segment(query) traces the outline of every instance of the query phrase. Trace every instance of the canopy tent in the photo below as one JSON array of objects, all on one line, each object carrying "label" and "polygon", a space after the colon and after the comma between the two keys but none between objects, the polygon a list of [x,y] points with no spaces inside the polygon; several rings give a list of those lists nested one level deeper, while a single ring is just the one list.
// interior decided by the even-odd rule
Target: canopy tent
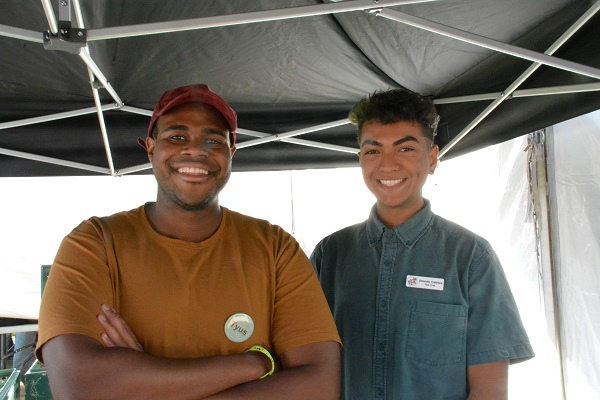
[{"label": "canopy tent", "polygon": [[69,0],[26,2],[0,1],[0,177],[149,173],[146,155],[137,144],[137,136],[144,136],[153,104],[166,89],[192,83],[207,83],[230,103],[239,114],[238,150],[233,163],[235,171],[317,168],[356,165],[356,129],[345,120],[350,106],[366,94],[381,89],[403,87],[434,98],[442,118],[438,139],[443,160],[515,137],[600,108],[600,53],[596,38],[600,37],[600,1],[568,0],[403,0],[312,1],[308,0],[214,1],[115,1],[105,2]]},{"label": "canopy tent", "polygon": [[[345,121],[349,108],[368,92],[400,86],[433,97],[443,120],[437,140],[445,160],[600,109],[600,16],[600,1],[534,0],[459,0],[351,1],[263,0],[197,1],[115,0],[108,2],[73,0],[22,2],[0,0],[0,177],[146,174],[150,171],[144,151],[137,145],[137,136],[144,136],[152,107],[166,89],[192,83],[205,82],[230,102],[239,114],[238,150],[233,161],[235,171],[301,169],[356,165],[355,129]],[[551,378],[545,375],[534,382],[523,374],[533,391],[541,384],[557,398],[587,398],[576,393],[577,388],[598,392],[597,345],[597,300],[596,246],[598,182],[590,190],[586,182],[596,175],[593,160],[598,148],[597,122],[586,130],[567,121],[549,145],[535,146],[542,155],[548,148],[551,160],[538,161],[536,165],[551,164],[549,179],[538,177],[537,199],[558,199],[549,211],[528,198],[525,177],[514,185],[519,190],[515,207],[503,206],[504,214],[515,211],[515,219],[504,218],[511,227],[528,229],[522,214],[536,206],[534,215],[551,219],[534,224],[542,231],[528,236],[527,256],[537,254],[541,260],[532,263],[536,294],[539,289],[551,347],[561,360],[548,359],[547,365],[561,365],[562,393],[557,394]],[[519,159],[519,177],[526,175],[521,167],[531,161]],[[522,236],[514,235],[515,243],[522,246]],[[510,199],[511,187],[500,187]],[[319,192],[312,181],[307,191]],[[572,159],[578,168],[566,168]],[[538,360],[547,361],[538,350]],[[515,152],[525,157],[521,147]]]}]

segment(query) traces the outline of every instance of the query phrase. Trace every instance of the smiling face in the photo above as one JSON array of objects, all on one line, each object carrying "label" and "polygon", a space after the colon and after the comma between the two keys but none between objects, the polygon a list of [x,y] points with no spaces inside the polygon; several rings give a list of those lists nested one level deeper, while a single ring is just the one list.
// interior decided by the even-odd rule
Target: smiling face
[{"label": "smiling face", "polygon": [[382,222],[388,227],[396,226],[408,220],[424,206],[422,190],[428,175],[433,172],[436,166],[439,149],[423,136],[421,126],[415,122],[400,121],[394,123],[384,124],[373,122],[365,122],[361,130],[359,159],[364,181],[369,190],[374,194],[377,200],[377,213]]},{"label": "smiling face", "polygon": [[231,160],[236,146],[230,145],[228,125],[223,117],[213,107],[199,103],[191,103],[176,107],[160,117],[157,122],[157,136],[146,140],[148,154],[158,185],[157,205],[164,205],[187,211],[202,210],[212,207],[218,208],[218,195],[229,179],[231,172]]}]

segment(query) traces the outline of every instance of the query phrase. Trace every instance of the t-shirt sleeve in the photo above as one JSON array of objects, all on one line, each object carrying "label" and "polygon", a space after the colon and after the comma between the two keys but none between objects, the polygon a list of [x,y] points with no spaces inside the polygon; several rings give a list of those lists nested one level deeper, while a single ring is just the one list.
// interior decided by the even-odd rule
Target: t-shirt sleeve
[{"label": "t-shirt sleeve", "polygon": [[509,360],[513,363],[524,361],[533,357],[534,353],[521,320],[518,309],[500,262],[493,250],[489,248],[471,265],[469,284],[469,303],[467,337],[467,362],[468,366],[505,360]]},{"label": "t-shirt sleeve", "polygon": [[281,245],[277,261],[276,290],[274,312],[274,324],[273,341],[277,354],[305,344],[326,341],[333,341],[341,343],[333,317],[314,270],[309,260],[296,241],[289,235],[282,232],[280,241]]},{"label": "t-shirt sleeve", "polygon": [[92,337],[100,341],[100,336],[102,329],[96,318],[100,312],[102,303],[113,305],[113,294],[106,252],[99,224],[91,219],[82,223],[63,239],[51,268],[48,280],[43,293],[39,318],[39,332],[36,356],[43,361],[40,350],[44,344],[54,337],[65,334],[79,334]]}]

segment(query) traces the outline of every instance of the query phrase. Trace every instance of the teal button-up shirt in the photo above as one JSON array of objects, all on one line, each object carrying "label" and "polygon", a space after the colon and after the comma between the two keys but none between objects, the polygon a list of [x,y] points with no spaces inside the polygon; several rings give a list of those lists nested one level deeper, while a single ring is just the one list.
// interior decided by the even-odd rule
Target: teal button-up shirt
[{"label": "teal button-up shirt", "polygon": [[468,395],[467,366],[509,359],[513,363],[533,357],[533,352],[519,315],[518,310],[499,260],[487,241],[462,227],[433,214],[427,199],[424,208],[408,221],[388,230],[377,217],[374,206],[367,221],[341,230],[323,239],[316,247],[311,258],[334,316],[342,341],[342,399],[465,399]]}]

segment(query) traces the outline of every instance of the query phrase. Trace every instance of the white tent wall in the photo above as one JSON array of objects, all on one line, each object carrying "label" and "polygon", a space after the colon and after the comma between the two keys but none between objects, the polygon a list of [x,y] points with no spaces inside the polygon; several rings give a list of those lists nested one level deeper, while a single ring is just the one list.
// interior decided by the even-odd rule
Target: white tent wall
[{"label": "white tent wall", "polygon": [[[563,399],[561,365],[554,327],[554,303],[547,287],[549,279],[538,257],[539,244],[546,239],[537,236],[532,204],[535,196],[545,197],[544,193],[530,192],[528,175],[529,159],[534,149],[526,136],[443,162],[424,188],[424,195],[431,200],[435,213],[465,226],[489,240],[500,256],[536,354],[535,359],[510,367],[510,399]],[[561,345],[567,400],[597,398],[599,393],[600,347],[598,342],[600,313],[598,309],[600,221],[599,163],[593,158],[599,149],[599,112],[554,126],[548,130],[551,197],[554,233],[551,241],[561,249],[553,252],[557,279]],[[66,178],[0,178],[0,191],[4,194],[0,200],[0,273],[3,285],[0,294],[0,317],[36,318],[39,305],[39,265],[51,262],[61,238],[83,219],[91,215],[103,215],[137,206],[155,198],[156,185],[153,176],[127,176],[122,178],[100,177]],[[233,173],[230,182],[221,195],[221,204],[234,210],[267,219],[293,233],[308,254],[322,237],[340,228],[365,220],[375,198],[365,189],[359,168],[348,169]]]},{"label": "white tent wall", "polygon": [[600,112],[595,112],[578,118],[564,122],[553,127],[548,136],[548,160],[554,269],[557,288],[557,299],[566,399],[600,399],[600,163],[597,156],[600,151]]},{"label": "white tent wall", "polygon": [[[552,314],[548,322],[546,312],[547,304],[538,256],[538,240],[533,213],[534,193],[530,192],[529,168],[534,149],[530,144],[532,137],[522,137],[442,163],[426,187],[425,196],[431,199],[434,211],[439,215],[459,223],[486,238],[498,253],[518,306],[523,321],[536,355],[534,359],[511,366],[509,370],[509,399],[539,399],[558,400],[563,399],[560,370],[560,362],[552,332],[549,333],[548,326],[553,326]],[[449,197],[455,200],[448,202]]]}]

